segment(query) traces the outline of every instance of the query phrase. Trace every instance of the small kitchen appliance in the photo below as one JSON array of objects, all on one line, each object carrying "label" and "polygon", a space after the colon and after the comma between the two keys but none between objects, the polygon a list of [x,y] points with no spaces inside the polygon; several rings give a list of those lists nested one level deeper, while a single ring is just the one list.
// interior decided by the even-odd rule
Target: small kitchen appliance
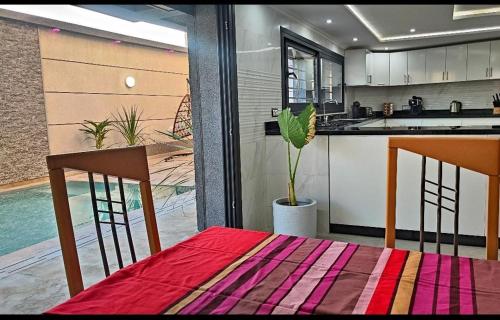
[{"label": "small kitchen appliance", "polygon": [[351,107],[352,114],[352,118],[356,119],[361,117],[360,112],[360,103],[358,101],[354,101]]},{"label": "small kitchen appliance", "polygon": [[410,113],[414,115],[418,115],[422,113],[424,109],[421,97],[414,96],[408,101],[410,109]]},{"label": "small kitchen appliance", "polygon": [[456,114],[461,112],[462,107],[462,103],[460,101],[454,100],[450,103],[450,113],[452,113]]}]

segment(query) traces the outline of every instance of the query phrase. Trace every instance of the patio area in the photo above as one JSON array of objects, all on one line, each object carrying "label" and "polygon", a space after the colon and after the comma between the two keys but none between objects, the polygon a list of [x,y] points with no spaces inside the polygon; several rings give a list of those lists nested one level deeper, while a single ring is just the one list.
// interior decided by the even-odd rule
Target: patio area
[{"label": "patio area", "polygon": [[[40,313],[57,304],[69,298],[59,241],[56,237],[5,255],[0,257],[0,280],[2,289],[0,293],[0,313]],[[177,195],[172,195],[167,198],[154,200],[161,244],[164,249],[187,238],[197,232],[195,191],[191,190]],[[180,181],[179,186],[190,188],[194,187],[194,172],[192,162],[192,155],[174,157],[168,161],[163,161],[169,155],[164,153],[148,157],[151,179],[153,186],[157,184],[174,184]],[[85,288],[92,285],[105,277],[93,221],[74,228]],[[150,255],[142,209],[129,211],[129,220],[137,261]],[[109,226],[102,227],[108,261],[111,272],[118,270],[116,256]],[[125,266],[131,263],[130,252],[126,243],[126,236],[124,228],[118,227],[118,234]],[[68,181],[87,181],[87,175],[73,172],[67,176]],[[167,173],[174,171],[167,180],[164,180]],[[36,184],[47,183],[42,178]],[[15,188],[27,187],[23,185]]]}]

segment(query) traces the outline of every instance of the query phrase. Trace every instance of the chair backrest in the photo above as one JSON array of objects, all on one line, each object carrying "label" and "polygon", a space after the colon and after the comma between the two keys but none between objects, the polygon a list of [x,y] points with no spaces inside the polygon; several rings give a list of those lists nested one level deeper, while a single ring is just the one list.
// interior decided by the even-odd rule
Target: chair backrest
[{"label": "chair backrest", "polygon": [[[88,172],[92,203],[98,238],[106,276],[109,274],[100,225],[104,223],[110,225],[115,246],[119,268],[123,267],[122,259],[116,232],[116,225],[124,224],[126,230],[132,258],[135,263],[135,254],[128,224],[128,220],[124,196],[122,178],[138,181],[139,185],[149,245],[151,254],[155,254],[161,250],[153,203],[148,165],[145,146],[131,147],[47,156],[47,162],[58,231],[70,295],[73,296],[83,290],[83,282],[72,222],[64,173],[64,169],[73,169]],[[94,174],[103,174],[106,199],[97,198],[95,190]],[[111,199],[108,176],[117,177],[120,194],[120,201],[115,201]],[[104,212],[109,215],[109,221],[103,221],[99,219],[99,212]],[[97,201],[107,203],[107,210],[98,210]],[[113,203],[120,203],[122,210],[117,212],[113,209]],[[123,215],[123,223],[115,221],[115,215]]]},{"label": "chair backrest", "polygon": [[454,165],[459,168],[465,168],[488,176],[488,207],[486,233],[486,259],[498,260],[499,194],[500,154],[500,138],[424,137],[389,137],[388,144],[387,180],[386,207],[386,223],[385,246],[393,248],[395,244],[396,195],[397,169],[397,162],[398,148]]}]

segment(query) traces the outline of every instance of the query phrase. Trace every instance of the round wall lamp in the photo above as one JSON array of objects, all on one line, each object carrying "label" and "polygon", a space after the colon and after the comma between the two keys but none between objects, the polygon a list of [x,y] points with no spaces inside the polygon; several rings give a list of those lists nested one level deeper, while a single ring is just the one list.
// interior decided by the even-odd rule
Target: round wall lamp
[{"label": "round wall lamp", "polygon": [[127,76],[125,80],[125,83],[128,88],[130,88],[134,87],[136,83],[135,78],[131,76]]}]

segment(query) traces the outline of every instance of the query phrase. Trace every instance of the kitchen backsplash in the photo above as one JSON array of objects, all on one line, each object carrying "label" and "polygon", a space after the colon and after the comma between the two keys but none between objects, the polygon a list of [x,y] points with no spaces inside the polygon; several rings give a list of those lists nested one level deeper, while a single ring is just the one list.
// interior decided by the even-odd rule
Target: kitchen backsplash
[{"label": "kitchen backsplash", "polygon": [[469,109],[492,108],[492,95],[495,93],[500,93],[500,80],[481,80],[477,81],[469,81],[449,83],[381,87],[346,87],[347,109],[348,111],[353,101],[359,101],[363,107],[371,107],[375,110],[382,110],[384,102],[393,102],[395,110],[401,110],[403,104],[408,109],[408,99],[415,95],[423,98],[423,104],[425,109],[429,110],[444,109],[448,109],[451,101],[456,100],[462,102],[462,109]]}]

